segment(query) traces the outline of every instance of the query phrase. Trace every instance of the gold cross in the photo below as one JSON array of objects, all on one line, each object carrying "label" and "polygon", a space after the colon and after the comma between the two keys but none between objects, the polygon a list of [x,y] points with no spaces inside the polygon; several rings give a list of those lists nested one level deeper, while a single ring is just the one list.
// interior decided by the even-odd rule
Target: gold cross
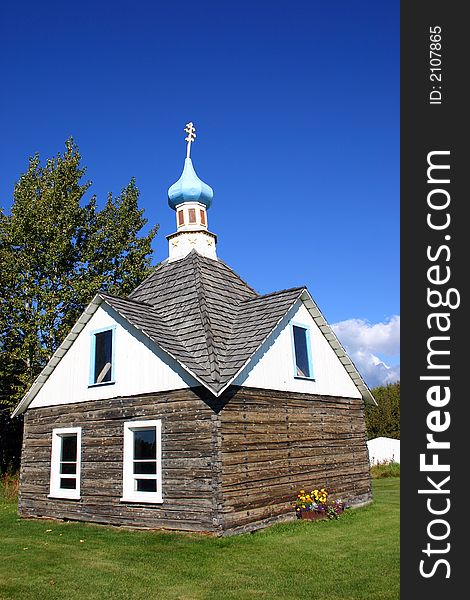
[{"label": "gold cross", "polygon": [[191,157],[190,156],[190,145],[194,142],[196,137],[195,128],[192,122],[189,122],[186,126],[184,130],[188,135],[185,139],[186,142],[187,140],[187,158]]}]

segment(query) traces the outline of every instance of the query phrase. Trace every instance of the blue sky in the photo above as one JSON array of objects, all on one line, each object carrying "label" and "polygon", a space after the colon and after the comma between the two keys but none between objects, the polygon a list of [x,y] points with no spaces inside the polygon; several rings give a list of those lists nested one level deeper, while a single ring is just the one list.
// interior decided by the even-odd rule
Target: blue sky
[{"label": "blue sky", "polygon": [[[337,331],[364,375],[376,358],[395,368],[398,362],[399,264],[399,2],[337,2],[223,1],[175,2],[151,1],[46,2],[3,3],[0,15],[0,166],[0,206],[10,209],[14,182],[27,167],[27,158],[37,151],[44,158],[63,151],[65,139],[72,135],[78,143],[93,191],[103,202],[108,191],[118,192],[135,175],[149,224],[161,224],[154,246],[156,262],[167,257],[166,235],[175,230],[174,213],[167,207],[166,190],[180,176],[185,155],[184,126],[191,119],[198,132],[191,156],[198,175],[215,189],[214,202],[208,214],[210,229],[219,236],[218,255],[261,293],[306,284],[329,322],[338,324]],[[380,365],[366,377],[372,386],[393,376],[394,370],[379,374]]]}]

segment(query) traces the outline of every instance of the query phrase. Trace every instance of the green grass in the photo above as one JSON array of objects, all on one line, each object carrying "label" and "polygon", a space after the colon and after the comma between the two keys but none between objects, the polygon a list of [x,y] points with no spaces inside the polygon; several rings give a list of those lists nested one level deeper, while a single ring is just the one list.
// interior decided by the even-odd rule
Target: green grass
[{"label": "green grass", "polygon": [[388,477],[400,477],[400,463],[391,462],[387,463],[379,464],[372,466],[370,470],[372,478],[376,479]]},{"label": "green grass", "polygon": [[395,600],[399,598],[399,478],[373,480],[375,502],[367,507],[348,511],[337,520],[316,522],[298,521],[273,526],[257,533],[225,538],[128,530],[68,522],[18,519],[15,501],[2,499],[0,505],[0,598],[28,600],[76,599],[85,600],[121,599],[144,600],[154,599],[177,600],[219,599],[228,600],[262,599],[355,600]]}]

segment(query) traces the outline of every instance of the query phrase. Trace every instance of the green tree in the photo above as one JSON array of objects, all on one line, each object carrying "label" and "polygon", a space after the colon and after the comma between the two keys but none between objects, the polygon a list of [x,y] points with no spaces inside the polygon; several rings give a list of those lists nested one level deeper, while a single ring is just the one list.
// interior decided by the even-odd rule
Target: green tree
[{"label": "green tree", "polygon": [[86,201],[85,196],[91,185],[89,181],[82,183],[85,170],[82,166],[79,150],[73,139],[68,139],[64,153],[47,160],[43,166],[38,154],[30,159],[28,168],[15,185],[13,203],[10,216],[0,210],[0,282],[2,293],[0,300],[0,403],[13,408],[47,362],[97,291],[102,290],[113,295],[125,295],[150,273],[151,243],[157,232],[158,226],[153,227],[146,236],[138,235],[147,222],[138,206],[139,193],[133,179],[116,198],[110,194],[103,209],[98,211],[96,196]]},{"label": "green tree", "polygon": [[378,437],[388,437],[396,439],[400,439],[400,382],[378,387],[371,390],[377,402],[378,406],[367,406],[365,411],[367,435],[368,439],[372,439]]}]

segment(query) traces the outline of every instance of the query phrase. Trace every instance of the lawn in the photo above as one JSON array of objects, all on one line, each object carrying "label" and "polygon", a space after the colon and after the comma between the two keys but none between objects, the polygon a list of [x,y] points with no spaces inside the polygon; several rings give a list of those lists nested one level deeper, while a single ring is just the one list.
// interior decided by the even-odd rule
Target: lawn
[{"label": "lawn", "polygon": [[300,521],[276,525],[256,533],[224,538],[130,530],[47,520],[25,520],[17,518],[15,502],[0,499],[0,596],[1,600],[104,599],[147,600],[151,599],[180,600],[214,599],[235,600],[253,599],[288,600],[307,598],[311,600],[398,600],[399,593],[399,477],[373,480],[374,503],[364,508],[348,511],[337,521],[306,522]]}]

